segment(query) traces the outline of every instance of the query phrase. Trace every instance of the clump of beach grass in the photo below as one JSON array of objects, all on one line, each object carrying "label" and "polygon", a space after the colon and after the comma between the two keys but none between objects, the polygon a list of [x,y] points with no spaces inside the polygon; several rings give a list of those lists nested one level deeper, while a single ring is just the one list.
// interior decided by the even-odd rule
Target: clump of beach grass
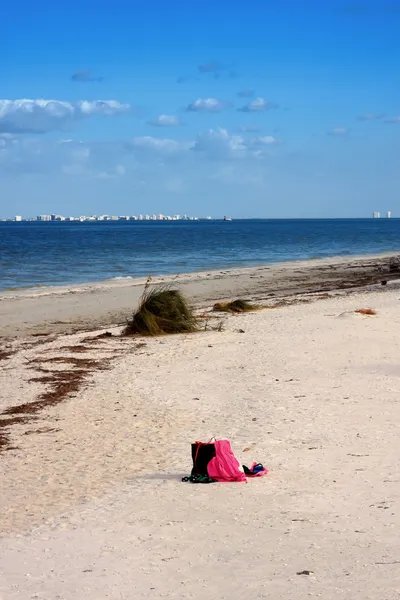
[{"label": "clump of beach grass", "polygon": [[238,299],[233,301],[224,303],[216,303],[213,308],[213,311],[218,312],[223,312],[240,313],[253,311],[259,309],[260,307],[253,305],[246,300]]},{"label": "clump of beach grass", "polygon": [[127,324],[121,335],[132,335],[155,336],[168,334],[189,333],[199,331],[199,326],[196,318],[184,295],[178,290],[167,287],[154,288],[150,289],[148,281],[143,294],[138,309],[127,323]]}]

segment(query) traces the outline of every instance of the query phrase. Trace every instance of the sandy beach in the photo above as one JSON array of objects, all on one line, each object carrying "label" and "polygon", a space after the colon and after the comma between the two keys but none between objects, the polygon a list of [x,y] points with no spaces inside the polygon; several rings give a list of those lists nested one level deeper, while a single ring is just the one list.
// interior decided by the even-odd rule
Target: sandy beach
[{"label": "sandy beach", "polygon": [[[354,289],[400,278],[400,268],[399,255],[391,253],[378,255],[355,257],[338,257],[281,263],[248,268],[182,274],[176,276],[152,278],[154,284],[170,284],[179,289],[198,307],[206,307],[214,302],[235,297],[250,297],[254,300],[262,301],[289,296],[346,289]],[[126,277],[97,283],[51,287],[43,287],[0,292],[0,338],[13,338],[39,333],[72,333],[76,331],[106,327],[112,324],[124,324],[140,298],[147,279]]]},{"label": "sandy beach", "polygon": [[[0,455],[0,599],[5,600],[75,600],[187,598],[304,600],[308,598],[367,600],[394,600],[400,598],[400,530],[399,421],[400,283],[386,256],[293,263],[249,269],[179,276],[174,283],[193,301],[199,314],[207,314],[214,301],[245,296],[271,308],[241,315],[222,315],[197,334],[150,338],[121,338],[117,336],[143,290],[144,281],[128,280],[82,286],[3,293],[0,298],[0,326],[2,339],[0,369],[0,421],[21,419],[2,429],[3,445]],[[241,464],[260,461],[271,470],[269,476],[241,484],[194,485],[180,481],[191,469],[190,444],[195,440],[208,441],[212,436],[229,439]],[[66,371],[76,386],[62,401],[29,409],[50,388],[45,378]],[[356,313],[359,308],[374,308],[376,316]],[[212,329],[222,319],[222,331]],[[112,337],[98,337],[107,330]]]}]

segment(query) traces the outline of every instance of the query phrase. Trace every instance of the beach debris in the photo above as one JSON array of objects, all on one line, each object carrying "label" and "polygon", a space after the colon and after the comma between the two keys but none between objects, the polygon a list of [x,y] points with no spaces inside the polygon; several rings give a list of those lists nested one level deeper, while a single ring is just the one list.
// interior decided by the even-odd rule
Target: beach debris
[{"label": "beach debris", "polygon": [[216,303],[213,307],[213,311],[218,312],[223,312],[240,313],[253,311],[259,309],[260,307],[251,304],[246,300],[238,299],[230,302],[220,303]]},{"label": "beach debris", "polygon": [[374,309],[366,308],[361,308],[355,310],[356,313],[364,315],[377,315],[377,313]]},{"label": "beach debris", "polygon": [[400,256],[395,256],[397,257],[391,257],[389,261],[389,272],[392,273],[400,273]]},{"label": "beach debris", "polygon": [[224,322],[222,321],[220,321],[216,327],[212,329],[218,332],[220,332],[224,331]]},{"label": "beach debris", "polygon": [[[224,331],[224,323],[222,320],[217,324],[214,326],[210,326],[208,320],[205,322],[204,331],[215,331],[220,332]],[[213,318],[218,318],[216,317],[210,317]]]},{"label": "beach debris", "polygon": [[41,428],[34,430],[30,430],[26,431],[24,435],[28,435],[37,433],[39,434],[43,433],[58,432],[60,431],[60,429],[49,427],[41,427]]},{"label": "beach debris", "polygon": [[198,331],[199,327],[195,316],[186,299],[180,291],[163,287],[150,289],[146,286],[141,299],[139,307],[127,324],[121,335],[127,336],[140,334],[139,335],[153,336],[178,333],[189,333]]},{"label": "beach debris", "polygon": [[32,333],[31,336],[34,337],[46,337],[52,334],[48,333]]},{"label": "beach debris", "polygon": [[311,570],[305,570],[297,572],[297,575],[301,575],[300,576],[304,575],[309,576],[314,574],[315,573]]},{"label": "beach debris", "polygon": [[239,332],[237,333],[245,333],[245,330],[241,329],[236,330]]},{"label": "beach debris", "polygon": [[94,349],[84,345],[76,344],[78,345],[65,346],[61,346],[60,349],[63,350],[67,350],[71,352],[77,353],[81,353],[92,352],[93,350]]},{"label": "beach debris", "polygon": [[[42,358],[39,357],[28,362],[34,364],[47,364],[51,363],[70,364],[77,367],[84,368],[96,368],[100,369],[104,368],[103,362],[98,360],[87,358],[79,358],[72,356],[58,356],[54,357]],[[47,372],[52,372],[42,368],[32,367],[38,371]]]},{"label": "beach debris", "polygon": [[0,347],[0,361],[9,359],[16,351],[8,348],[2,349]]}]

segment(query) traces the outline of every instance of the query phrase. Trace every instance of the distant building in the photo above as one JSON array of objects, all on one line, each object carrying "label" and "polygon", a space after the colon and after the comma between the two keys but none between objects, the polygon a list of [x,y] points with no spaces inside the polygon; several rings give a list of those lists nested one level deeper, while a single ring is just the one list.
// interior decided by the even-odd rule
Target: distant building
[{"label": "distant building", "polygon": [[380,218],[380,212],[377,212],[377,211],[373,213],[373,218]]},{"label": "distant building", "polygon": [[22,216],[17,215],[16,217],[15,215],[14,221],[17,222],[21,222],[22,220]]},{"label": "distant building", "polygon": [[41,215],[37,216],[37,221],[50,221],[52,220],[50,215]]},{"label": "distant building", "polygon": [[387,215],[386,215],[389,220],[391,217],[391,211],[389,211],[391,210],[387,211]]}]

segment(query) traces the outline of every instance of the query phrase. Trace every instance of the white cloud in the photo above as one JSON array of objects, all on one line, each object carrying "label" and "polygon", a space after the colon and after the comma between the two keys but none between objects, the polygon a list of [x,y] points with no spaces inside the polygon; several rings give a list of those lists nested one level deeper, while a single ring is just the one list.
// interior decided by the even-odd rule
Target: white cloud
[{"label": "white cloud", "polygon": [[263,112],[269,110],[278,108],[278,105],[270,102],[266,99],[261,97],[257,97],[252,101],[238,110],[245,112]]},{"label": "white cloud", "polygon": [[31,99],[7,100],[2,99],[0,103],[0,133],[43,133],[70,128],[79,119],[96,115],[110,116],[125,113],[132,109],[130,105],[121,103],[115,100],[101,101],[81,101],[73,103],[55,100]]},{"label": "white cloud", "polygon": [[188,105],[187,110],[197,112],[218,112],[225,108],[227,104],[217,99],[213,98],[200,98]]},{"label": "white cloud", "polygon": [[247,151],[247,147],[244,139],[242,136],[234,135],[230,135],[226,129],[219,129],[215,130],[211,129],[206,132],[198,134],[197,138],[191,149],[195,151],[199,151],[204,153],[208,156],[217,159],[233,158],[241,155]]},{"label": "white cloud", "polygon": [[173,127],[181,125],[181,122],[179,118],[175,116],[171,115],[161,114],[153,120],[149,121],[148,120],[148,124],[153,126],[160,127]]},{"label": "white cloud", "polygon": [[335,136],[346,136],[348,135],[350,130],[344,127],[337,127],[328,132],[328,135]]},{"label": "white cloud", "polygon": [[199,133],[194,141],[189,139],[180,141],[165,137],[144,136],[135,137],[128,141],[106,142],[86,142],[63,139],[56,141],[41,137],[25,137],[21,136],[0,138],[0,177],[8,178],[30,175],[54,176],[64,178],[105,179],[110,180],[147,181],[146,185],[158,186],[160,181],[170,181],[169,188],[177,190],[180,186],[176,182],[182,178],[186,180],[189,172],[193,176],[212,164],[227,164],[231,161],[245,163],[249,169],[262,159],[272,156],[270,150],[278,141],[272,136],[262,136],[249,139],[221,128]]}]

